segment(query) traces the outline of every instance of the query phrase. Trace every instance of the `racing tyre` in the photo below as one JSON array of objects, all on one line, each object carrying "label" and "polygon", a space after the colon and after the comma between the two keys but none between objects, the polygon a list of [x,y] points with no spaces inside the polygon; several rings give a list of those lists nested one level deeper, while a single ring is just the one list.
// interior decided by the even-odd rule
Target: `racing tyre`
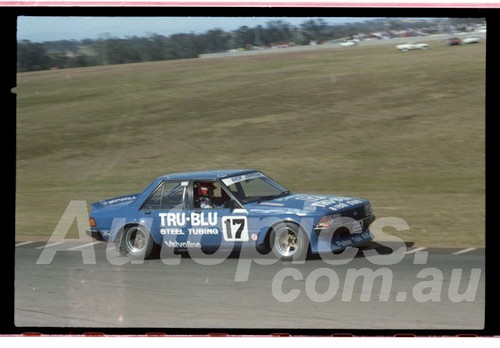
[{"label": "racing tyre", "polygon": [[148,258],[152,255],[154,248],[155,244],[153,239],[149,231],[145,228],[141,226],[130,226],[125,229],[122,235],[121,241],[119,246],[121,250],[120,253],[128,256],[134,259],[144,259]]},{"label": "racing tyre", "polygon": [[279,224],[272,229],[269,240],[270,248],[275,256],[284,261],[301,260],[305,260],[309,251],[309,239],[305,232],[296,224],[284,222]]}]

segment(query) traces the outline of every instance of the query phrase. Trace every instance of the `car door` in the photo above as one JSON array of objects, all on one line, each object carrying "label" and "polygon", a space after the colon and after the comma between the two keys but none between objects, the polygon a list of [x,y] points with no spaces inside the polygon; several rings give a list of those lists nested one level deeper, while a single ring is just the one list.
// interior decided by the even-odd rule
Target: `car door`
[{"label": "car door", "polygon": [[206,250],[230,250],[244,242],[249,240],[247,212],[245,209],[240,209],[236,208],[229,203],[231,199],[224,187],[217,181],[210,182],[215,186],[213,199],[213,206],[210,208],[201,208],[196,202],[196,192],[199,181],[193,181],[192,196],[193,201],[187,215],[188,235],[188,239],[192,245],[197,245]]},{"label": "car door", "polygon": [[147,227],[151,232],[156,243],[159,244],[163,243],[174,248],[178,239],[186,235],[188,227],[186,213],[186,207],[188,203],[188,181],[163,181],[157,187],[143,205],[139,211],[138,218],[139,222]]}]

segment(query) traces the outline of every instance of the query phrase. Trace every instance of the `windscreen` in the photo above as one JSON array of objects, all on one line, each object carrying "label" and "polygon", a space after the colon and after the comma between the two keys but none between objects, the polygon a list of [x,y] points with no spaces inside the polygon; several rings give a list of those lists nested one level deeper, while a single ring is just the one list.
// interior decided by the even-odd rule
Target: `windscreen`
[{"label": "windscreen", "polygon": [[280,197],[289,194],[289,191],[265,175],[259,172],[228,178],[222,180],[235,197],[243,203],[247,203],[272,199]]}]

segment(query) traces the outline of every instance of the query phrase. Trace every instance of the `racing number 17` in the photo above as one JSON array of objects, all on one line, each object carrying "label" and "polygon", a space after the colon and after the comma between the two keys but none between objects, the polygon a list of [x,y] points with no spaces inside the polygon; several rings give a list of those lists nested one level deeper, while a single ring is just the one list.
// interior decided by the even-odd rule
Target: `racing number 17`
[{"label": "racing number 17", "polygon": [[247,218],[243,216],[244,217],[233,217],[229,216],[222,219],[222,226],[224,238],[227,241],[249,241],[247,223]]}]

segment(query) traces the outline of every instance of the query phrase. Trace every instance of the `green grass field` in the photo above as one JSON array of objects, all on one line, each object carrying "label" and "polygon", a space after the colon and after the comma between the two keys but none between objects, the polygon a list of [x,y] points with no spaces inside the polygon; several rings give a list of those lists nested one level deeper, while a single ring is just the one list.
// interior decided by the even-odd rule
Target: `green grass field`
[{"label": "green grass field", "polygon": [[410,231],[383,230],[410,242],[431,246],[484,246],[485,240],[485,43],[449,47],[437,42],[425,51],[399,52],[391,45],[366,46],[207,59],[197,59],[26,73],[18,74],[16,174],[16,239],[50,236],[69,202],[75,200],[94,201],[140,191],[155,177],[169,172],[227,168],[255,168],[263,171],[293,191],[345,195],[370,199],[377,217],[393,216],[405,219],[410,227]]}]

